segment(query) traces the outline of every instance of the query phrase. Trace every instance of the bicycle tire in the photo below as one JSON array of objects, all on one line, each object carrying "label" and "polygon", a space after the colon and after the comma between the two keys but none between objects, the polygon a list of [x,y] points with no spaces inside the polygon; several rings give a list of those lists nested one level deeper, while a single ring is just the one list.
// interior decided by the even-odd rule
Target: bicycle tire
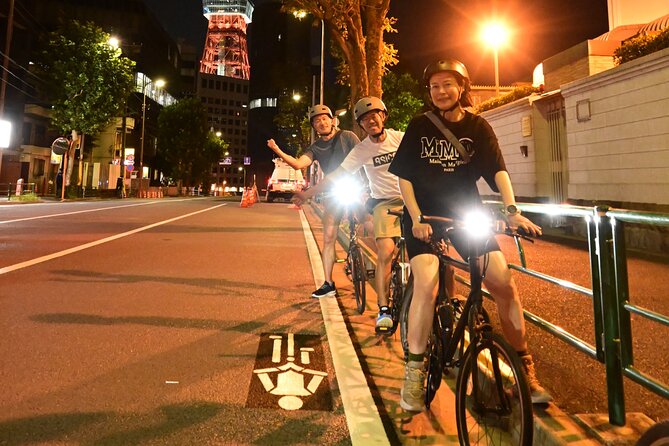
[{"label": "bicycle tire", "polygon": [[366,271],[361,251],[360,251],[359,247],[356,246],[351,249],[350,256],[351,275],[356,302],[357,310],[361,315],[364,312],[366,303]]},{"label": "bicycle tire", "polygon": [[[484,332],[477,344],[471,344],[465,353],[456,384],[456,418],[459,441],[461,445],[480,444],[503,444],[525,446],[532,446],[533,426],[533,417],[530,391],[520,361],[512,347],[498,334],[491,332]],[[480,400],[474,396],[474,383],[478,383]],[[474,363],[476,370],[473,374]]]},{"label": "bicycle tire", "polygon": [[391,317],[393,322],[392,328],[382,333],[386,335],[393,335],[399,326],[399,321],[404,291],[404,287],[402,283],[402,270],[401,266],[398,262],[394,262],[391,266],[391,273],[389,283],[389,289]]},{"label": "bicycle tire", "polygon": [[669,420],[665,420],[657,423],[652,426],[641,436],[635,446],[665,446],[669,445]]},{"label": "bicycle tire", "polygon": [[444,363],[445,347],[449,344],[452,334],[453,320],[452,307],[448,304],[442,304],[437,307],[433,323],[432,331],[429,339],[427,351],[428,361],[426,385],[425,398],[425,404],[428,409],[436,393],[440,386],[444,371]]},{"label": "bicycle tire", "polygon": [[400,336],[405,362],[408,360],[409,347],[407,338],[409,323],[409,311],[413,295],[413,275],[410,275],[406,286],[404,290],[404,294],[402,298],[402,303],[399,316]]}]

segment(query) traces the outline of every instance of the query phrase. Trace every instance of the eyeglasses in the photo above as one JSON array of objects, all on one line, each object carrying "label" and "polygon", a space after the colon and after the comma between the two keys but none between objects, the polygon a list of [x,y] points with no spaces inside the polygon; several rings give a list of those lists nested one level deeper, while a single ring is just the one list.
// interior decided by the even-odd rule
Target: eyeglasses
[{"label": "eyeglasses", "polygon": [[373,110],[364,114],[360,119],[361,124],[362,122],[367,123],[373,119],[378,119],[380,115],[380,114],[377,110]]}]

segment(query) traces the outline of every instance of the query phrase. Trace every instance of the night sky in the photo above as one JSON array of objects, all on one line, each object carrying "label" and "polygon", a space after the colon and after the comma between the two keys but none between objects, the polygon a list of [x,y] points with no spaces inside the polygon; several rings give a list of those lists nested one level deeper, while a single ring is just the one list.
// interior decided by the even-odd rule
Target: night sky
[{"label": "night sky", "polygon": [[[465,63],[475,84],[494,84],[493,56],[491,51],[483,47],[479,40],[479,23],[495,16],[504,19],[510,28],[515,30],[507,47],[499,51],[500,84],[505,85],[518,81],[530,81],[534,67],[543,60],[584,40],[594,38],[608,31],[607,0],[391,0],[391,15],[398,18],[397,28],[400,33],[387,35],[386,40],[395,44],[399,51],[400,63],[396,70],[410,73],[419,79],[425,65],[436,58],[449,57],[460,59]],[[206,21],[201,13],[201,0],[144,0],[164,24],[167,30],[176,37],[184,37],[198,47],[202,46],[206,29]]]}]

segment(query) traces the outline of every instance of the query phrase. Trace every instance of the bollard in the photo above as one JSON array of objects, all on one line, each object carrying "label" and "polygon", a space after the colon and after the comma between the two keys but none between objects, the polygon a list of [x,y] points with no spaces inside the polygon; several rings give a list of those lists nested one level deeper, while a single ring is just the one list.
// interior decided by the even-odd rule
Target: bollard
[{"label": "bollard", "polygon": [[17,196],[19,196],[22,194],[23,184],[23,179],[21,178],[20,177],[17,181],[15,192],[16,197]]}]

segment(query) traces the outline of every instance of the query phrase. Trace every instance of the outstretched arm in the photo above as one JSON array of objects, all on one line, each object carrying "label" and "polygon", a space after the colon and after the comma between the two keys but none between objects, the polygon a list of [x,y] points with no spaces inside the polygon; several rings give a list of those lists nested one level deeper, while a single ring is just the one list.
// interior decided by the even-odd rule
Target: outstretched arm
[{"label": "outstretched arm", "polygon": [[294,194],[290,201],[297,205],[301,205],[310,198],[325,190],[340,178],[348,174],[348,172],[340,166],[334,171],[324,177],[323,180],[319,181],[317,185],[309,188],[304,191]]},{"label": "outstretched arm", "polygon": [[278,156],[293,168],[297,170],[301,169],[308,166],[312,164],[312,160],[308,155],[303,155],[298,158],[296,158],[284,152],[279,148],[274,139],[269,139],[267,142],[268,147]]}]

